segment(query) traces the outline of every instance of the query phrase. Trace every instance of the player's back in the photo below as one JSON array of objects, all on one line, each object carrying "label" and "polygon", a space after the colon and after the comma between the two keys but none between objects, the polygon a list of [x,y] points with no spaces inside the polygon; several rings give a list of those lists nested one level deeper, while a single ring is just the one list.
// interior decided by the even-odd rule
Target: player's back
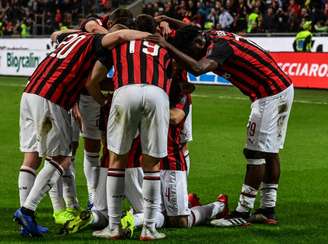
[{"label": "player's back", "polygon": [[209,47],[210,55],[214,55],[222,57],[227,57],[222,59],[222,65],[217,69],[216,73],[223,76],[229,80],[245,94],[247,95],[253,100],[260,98],[277,94],[288,87],[291,83],[290,79],[280,68],[269,53],[253,42],[249,40],[232,33],[220,31],[213,31],[208,33],[208,36],[211,41],[211,46]]},{"label": "player's back", "polygon": [[112,52],[115,72],[113,78],[115,89],[128,84],[149,84],[157,86],[163,89],[168,93],[170,89],[171,79],[170,80],[171,74],[171,59],[166,49],[161,48],[159,45],[146,41],[140,40],[135,40],[120,45],[113,49]]},{"label": "player's back", "polygon": [[84,86],[89,73],[96,60],[96,51],[99,51],[101,47],[101,35],[94,35],[83,32],[76,32],[78,33],[62,34],[58,37],[59,44],[57,48],[44,59],[31,76],[25,90],[25,92],[39,95],[67,109],[71,108],[76,101],[81,90]]}]

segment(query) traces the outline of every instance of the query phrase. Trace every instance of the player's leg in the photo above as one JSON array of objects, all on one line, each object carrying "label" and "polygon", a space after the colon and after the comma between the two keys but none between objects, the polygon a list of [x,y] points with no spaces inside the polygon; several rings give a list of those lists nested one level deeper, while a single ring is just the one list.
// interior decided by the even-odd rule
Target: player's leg
[{"label": "player's leg", "polygon": [[101,142],[101,133],[98,127],[99,120],[100,116],[100,105],[94,100],[92,96],[86,95],[80,95],[79,107],[81,112],[83,128],[82,129],[82,135],[84,139],[84,158],[83,163],[84,173],[86,177],[87,182],[88,194],[88,209],[92,207],[94,201],[94,197],[98,181],[99,171],[99,164],[100,166],[99,158],[99,154]]},{"label": "player's leg", "polygon": [[188,201],[187,180],[186,171],[168,170],[161,170],[161,182],[162,198],[163,202],[162,203],[164,207],[164,211],[167,217],[166,226],[171,227],[185,228],[188,227],[188,217],[191,213],[188,205]]},{"label": "player's leg", "polygon": [[77,197],[76,182],[76,172],[75,168],[76,164],[75,160],[76,158],[76,154],[79,144],[79,140],[80,130],[79,126],[77,122],[73,117],[71,114],[72,136],[71,151],[72,149],[71,163],[70,167],[66,170],[65,171],[63,177],[63,194],[66,204],[66,206],[69,212],[72,212],[75,216],[80,210],[80,205]]},{"label": "player's leg", "polygon": [[20,202],[20,206],[22,206],[34,184],[36,176],[36,169],[40,166],[41,162],[41,158],[39,157],[38,148],[37,132],[36,127],[36,122],[40,114],[35,110],[34,110],[30,100],[30,96],[24,93],[22,96],[20,106],[20,149],[24,154],[24,158],[19,172],[18,181],[19,196]]},{"label": "player's leg", "polygon": [[38,114],[39,118],[36,122],[36,128],[39,128],[38,133],[39,142],[38,145],[38,151],[40,156],[50,155],[51,159],[44,166],[36,178],[33,186],[29,194],[22,207],[16,211],[15,216],[18,221],[33,235],[40,235],[40,232],[34,218],[34,213],[43,196],[46,194],[62,175],[64,170],[70,166],[70,149],[71,137],[70,118],[68,112],[59,106],[41,97],[30,94],[30,104],[34,104],[34,110],[37,110],[36,114]]},{"label": "player's leg", "polygon": [[275,209],[277,198],[277,194],[279,182],[280,174],[280,161],[278,151],[283,148],[287,130],[288,122],[289,117],[292,105],[294,94],[294,90],[292,86],[291,86],[279,94],[277,101],[274,102],[274,108],[276,112],[271,114],[277,114],[272,118],[276,126],[271,130],[275,131],[272,133],[276,135],[273,139],[274,143],[277,146],[270,151],[276,152],[278,153],[267,153],[266,161],[264,178],[260,188],[261,196],[261,201],[260,208],[251,216],[250,221],[254,222],[270,224],[276,224],[278,223],[277,219],[275,215]]},{"label": "player's leg", "polygon": [[61,224],[63,225],[67,222],[74,219],[80,212],[80,208],[77,196],[75,177],[75,157],[76,151],[78,147],[78,143],[80,130],[78,125],[71,113],[70,112],[71,117],[72,137],[71,149],[72,151],[71,164],[69,168],[65,170],[62,176],[52,188],[49,192],[49,194],[53,207],[54,211],[53,216],[56,224]]},{"label": "player's leg", "polygon": [[122,207],[122,202],[124,197],[125,183],[125,170],[128,160],[128,154],[139,125],[141,114],[142,95],[140,91],[140,86],[134,85],[128,85],[120,88],[115,91],[114,94],[107,127],[107,140],[109,152],[109,166],[107,180],[107,201],[109,224],[104,230],[96,233],[96,236],[111,239],[119,239],[124,237],[124,234],[121,228],[120,223]]},{"label": "player's leg", "polygon": [[41,162],[41,158],[39,158],[38,152],[25,152],[24,155],[24,159],[19,172],[18,181],[19,194],[20,204],[22,206],[34,184],[34,183],[36,176],[36,171],[39,166]]},{"label": "player's leg", "polygon": [[[265,176],[270,177],[270,175],[276,178],[271,180],[278,180],[280,173],[280,164],[278,154],[280,148],[282,148],[286,133],[288,119],[293,99],[293,86],[274,96],[259,99],[252,104],[252,109],[248,126],[248,135],[246,147],[244,154],[247,160],[248,164],[244,183],[236,210],[235,214],[245,218],[249,217],[249,213],[253,209],[255,200],[259,187]],[[273,170],[275,172],[267,172]]]},{"label": "player's leg", "polygon": [[167,94],[161,89],[155,86],[148,85],[143,87],[142,87],[144,95],[144,103],[143,116],[141,120],[140,130],[143,158],[144,179],[142,189],[144,200],[144,224],[140,238],[142,240],[160,239],[165,238],[165,235],[157,232],[155,224],[156,220],[156,214],[160,206],[161,199],[160,184],[160,170],[159,160],[167,155],[167,138],[169,122],[169,102]]}]

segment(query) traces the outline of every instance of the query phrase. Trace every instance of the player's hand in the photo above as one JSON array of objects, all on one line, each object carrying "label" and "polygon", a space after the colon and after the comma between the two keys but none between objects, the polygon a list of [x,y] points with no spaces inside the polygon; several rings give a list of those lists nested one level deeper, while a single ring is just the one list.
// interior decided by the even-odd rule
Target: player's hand
[{"label": "player's hand", "polygon": [[78,105],[77,103],[73,106],[72,110],[72,114],[74,118],[78,124],[81,131],[82,131],[83,126],[82,123],[82,116]]},{"label": "player's hand", "polygon": [[161,15],[154,17],[154,18],[157,23],[159,23],[166,20],[167,16],[165,15]]},{"label": "player's hand", "polygon": [[164,21],[162,21],[162,23],[161,21],[159,25],[160,31],[160,33],[165,37],[163,38],[168,38],[172,31],[170,27],[168,22]]},{"label": "player's hand", "polygon": [[164,37],[160,36],[162,35],[156,34],[152,34],[154,35],[151,35],[145,38],[146,41],[152,42],[159,45],[164,48],[166,48],[168,44]]}]

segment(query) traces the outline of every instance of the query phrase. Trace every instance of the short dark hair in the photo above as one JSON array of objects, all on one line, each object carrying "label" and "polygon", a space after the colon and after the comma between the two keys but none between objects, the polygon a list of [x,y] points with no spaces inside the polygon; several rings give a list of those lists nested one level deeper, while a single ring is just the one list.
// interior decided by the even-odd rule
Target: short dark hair
[{"label": "short dark hair", "polygon": [[120,24],[124,25],[130,28],[134,27],[134,21],[132,12],[130,10],[122,8],[118,8],[108,15],[109,19],[109,20],[111,23],[111,25]]},{"label": "short dark hair", "polygon": [[192,43],[198,35],[202,33],[201,29],[195,26],[191,25],[188,25],[178,30],[177,29],[175,37],[171,41],[173,45],[177,48],[181,50],[185,50],[189,48],[187,47],[190,47]]},{"label": "short dark hair", "polygon": [[138,30],[148,32],[153,34],[156,33],[156,27],[157,25],[155,19],[150,15],[145,14],[141,14],[139,15],[138,15],[135,21],[137,31]]}]

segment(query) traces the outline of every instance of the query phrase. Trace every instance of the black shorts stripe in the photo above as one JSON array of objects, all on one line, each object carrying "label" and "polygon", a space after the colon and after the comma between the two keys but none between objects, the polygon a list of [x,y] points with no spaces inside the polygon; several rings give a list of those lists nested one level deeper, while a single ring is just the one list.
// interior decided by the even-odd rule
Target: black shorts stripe
[{"label": "black shorts stripe", "polygon": [[20,169],[20,172],[24,172],[34,175],[32,176],[36,176],[36,175],[33,171],[26,169]]},{"label": "black shorts stripe", "polygon": [[59,171],[61,175],[63,174],[63,170],[62,169],[58,164],[59,163],[54,162],[56,161],[51,160],[47,161],[52,165]]}]

